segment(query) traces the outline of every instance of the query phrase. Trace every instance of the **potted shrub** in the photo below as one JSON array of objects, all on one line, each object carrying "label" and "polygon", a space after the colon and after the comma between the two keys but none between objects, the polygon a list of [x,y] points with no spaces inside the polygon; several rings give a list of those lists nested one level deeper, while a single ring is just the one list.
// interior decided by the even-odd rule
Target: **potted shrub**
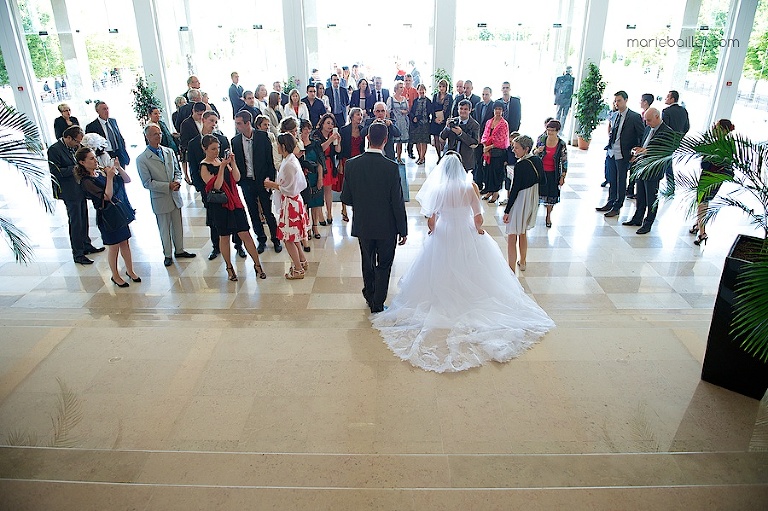
[{"label": "potted shrub", "polygon": [[[681,197],[690,209],[690,216],[700,215],[705,225],[714,220],[721,209],[727,207],[738,208],[749,217],[751,224],[762,230],[762,238],[744,235],[738,235],[726,258],[713,313],[702,372],[703,380],[757,399],[765,395],[768,388],[768,217],[768,143],[755,143],[737,133],[727,133],[716,126],[701,135],[678,137],[648,153],[637,165],[635,175],[660,172],[667,163],[678,163],[675,173],[675,188],[668,187],[660,193],[663,198]],[[699,159],[719,167],[720,171],[691,172],[684,164]],[[706,209],[699,209],[706,196],[719,185],[724,185],[715,197],[706,204]]]},{"label": "potted shrub", "polygon": [[600,117],[604,109],[605,104],[603,100],[606,84],[602,79],[602,75],[599,69],[594,63],[590,62],[587,67],[586,75],[582,80],[576,95],[576,109],[575,113],[576,125],[576,133],[579,139],[579,149],[588,149],[592,134],[600,122]]},{"label": "potted shrub", "polygon": [[136,85],[131,91],[133,95],[132,106],[137,119],[142,127],[146,125],[149,121],[149,113],[151,107],[160,107],[161,103],[159,99],[156,95],[156,83],[147,81],[141,76],[137,76]]}]

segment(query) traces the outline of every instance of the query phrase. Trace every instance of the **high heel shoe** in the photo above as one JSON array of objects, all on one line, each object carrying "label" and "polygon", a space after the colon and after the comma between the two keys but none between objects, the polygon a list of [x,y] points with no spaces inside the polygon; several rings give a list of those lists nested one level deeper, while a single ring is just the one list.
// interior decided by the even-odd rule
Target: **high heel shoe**
[{"label": "high heel shoe", "polygon": [[497,194],[499,193],[493,193],[488,201],[489,204],[494,204],[497,200],[499,195]]},{"label": "high heel shoe", "polygon": [[261,265],[255,263],[254,266],[254,270],[256,274],[259,279],[266,279],[267,275],[266,274],[263,270]]},{"label": "high heel shoe", "polygon": [[132,281],[136,283],[140,283],[142,280],[139,276],[135,277],[136,278],[130,276],[130,275],[127,271],[126,274]]},{"label": "high heel shoe", "polygon": [[302,270],[306,270],[308,267],[308,261],[304,260],[306,261],[300,261],[300,263]]},{"label": "high heel shoe", "polygon": [[699,246],[702,244],[706,245],[708,239],[708,235],[706,234],[699,234],[696,240],[693,241],[694,245]]},{"label": "high heel shoe", "polygon": [[552,222],[550,221],[546,221],[545,224],[547,228],[551,228],[552,226]]},{"label": "high heel shoe", "polygon": [[525,271],[526,269],[526,264],[524,263],[521,264],[518,260],[517,265],[521,271]]},{"label": "high heel shoe", "polygon": [[320,226],[326,226],[327,224],[328,223],[324,220],[318,222]]},{"label": "high heel shoe", "polygon": [[304,270],[298,270],[293,267],[291,267],[288,273],[285,274],[285,278],[288,280],[299,280],[304,278],[305,274]]},{"label": "high heel shoe", "polygon": [[228,280],[231,281],[238,281],[238,278],[233,266],[227,266],[226,269],[228,276]]},{"label": "high heel shoe", "polygon": [[117,286],[121,288],[124,288],[129,287],[129,283],[126,281],[125,281],[121,284],[116,281],[113,277],[110,277],[111,281]]},{"label": "high heel shoe", "polygon": [[349,219],[346,213],[342,213],[342,220],[345,222],[349,222]]},{"label": "high heel shoe", "polygon": [[307,252],[311,252],[311,246],[307,245],[305,246],[303,246],[303,251],[309,253]]},{"label": "high heel shoe", "polygon": [[698,224],[694,224],[689,231],[690,234],[696,234],[699,232],[699,228]]}]

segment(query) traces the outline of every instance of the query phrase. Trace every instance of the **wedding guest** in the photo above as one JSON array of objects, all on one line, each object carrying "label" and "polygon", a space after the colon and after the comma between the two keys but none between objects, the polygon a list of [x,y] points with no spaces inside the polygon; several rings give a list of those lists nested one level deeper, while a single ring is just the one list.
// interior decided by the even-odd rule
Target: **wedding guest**
[{"label": "wedding guest", "polygon": [[447,150],[455,151],[459,154],[464,170],[471,173],[475,167],[475,150],[474,146],[477,146],[480,138],[480,130],[479,123],[470,116],[471,104],[468,100],[462,100],[459,105],[458,112],[458,117],[451,118],[450,124],[445,127],[441,133],[440,137],[447,140]]},{"label": "wedding guest", "polygon": [[366,79],[361,79],[357,84],[357,89],[351,92],[350,107],[359,107],[363,113],[363,118],[370,117],[373,115],[372,109],[373,109],[374,100],[370,90]]},{"label": "wedding guest", "polygon": [[71,115],[71,109],[68,104],[64,103],[57,106],[61,115],[54,120],[54,129],[56,138],[58,139],[62,138],[64,132],[67,128],[75,125],[80,126],[79,122],[77,118]]},{"label": "wedding guest", "polygon": [[[531,154],[533,143],[532,139],[527,136],[516,137],[513,148],[517,160],[515,167],[514,177],[510,191],[508,202],[504,210],[503,221],[507,235],[508,263],[513,272],[516,264],[522,272],[526,270],[527,247],[527,231],[535,226],[537,208],[539,200],[539,184],[543,169],[541,161],[537,156]],[[519,242],[519,262],[517,249]]]},{"label": "wedding guest", "polygon": [[[153,106],[149,108],[149,118],[150,124],[156,125],[161,131],[162,136],[160,144],[165,147],[167,147],[172,150],[174,154],[178,156],[179,152],[179,149],[174,135],[179,136],[177,133],[171,133],[168,127],[161,118],[162,111],[159,107]],[[148,139],[146,143],[149,143]]]},{"label": "wedding guest", "polygon": [[482,159],[485,166],[485,191],[489,204],[495,203],[499,195],[499,191],[502,187],[505,169],[506,150],[509,145],[509,133],[506,121],[503,117],[503,105],[498,101],[494,105],[494,117],[487,122],[481,140],[483,147]]},{"label": "wedding guest", "polygon": [[114,158],[114,165],[99,170],[99,163],[93,150],[83,147],[76,152],[75,157],[77,164],[76,173],[80,181],[80,185],[87,198],[91,199],[94,206],[97,211],[97,224],[104,244],[108,246],[108,262],[112,274],[111,281],[120,288],[128,287],[129,283],[122,278],[118,269],[118,253],[122,256],[126,269],[126,275],[135,283],[141,282],[140,277],[134,272],[129,241],[131,234],[129,224],[133,217],[124,225],[117,227],[113,227],[105,220],[104,209],[108,207],[117,208],[115,202],[121,202],[126,211],[133,215],[133,209],[126,195],[124,185],[132,180],[119,163],[118,159]]},{"label": "wedding guest", "polygon": [[269,118],[270,124],[270,130],[276,138],[279,133],[279,127],[283,117],[282,112],[282,108],[278,106],[280,99],[280,94],[276,92],[270,92],[268,100],[268,105],[264,112],[265,115]]},{"label": "wedding guest", "polygon": [[329,99],[325,94],[325,86],[321,83],[316,83],[316,92],[317,98],[321,100],[325,106],[326,110],[326,113],[330,113],[331,109]]},{"label": "wedding guest", "polygon": [[[394,94],[388,100],[387,107],[391,114],[394,123],[400,131],[400,136],[394,140],[395,144],[396,162],[401,165],[405,163],[402,158],[403,143],[407,143],[409,139],[409,120],[408,116],[409,112],[408,98],[404,94],[405,86],[403,82],[398,81],[394,87]],[[406,83],[408,78],[406,75]]]},{"label": "wedding guest", "polygon": [[409,136],[410,142],[416,145],[418,156],[416,164],[422,166],[425,162],[426,149],[430,139],[430,115],[432,110],[431,101],[426,96],[426,87],[421,83],[417,88],[419,96],[413,103],[409,115],[411,122],[409,129]]},{"label": "wedding guest", "polygon": [[307,96],[300,101],[306,105],[308,112],[311,126],[317,125],[321,116],[326,113],[326,109],[324,103],[316,97],[316,85],[312,83],[306,86]]},{"label": "wedding guest", "polygon": [[265,178],[264,186],[275,191],[273,195],[273,203],[279,212],[278,231],[278,236],[285,244],[292,262],[289,272],[284,275],[287,280],[303,279],[308,263],[301,249],[301,242],[307,239],[310,222],[301,193],[307,186],[306,180],[300,164],[294,153],[296,146],[296,140],[293,135],[285,133],[278,136],[278,147],[283,159],[275,181]]},{"label": "wedding guest", "polygon": [[218,203],[208,200],[207,215],[207,222],[220,234],[219,245],[226,267],[229,281],[237,281],[238,277],[230,261],[230,253],[229,240],[230,235],[237,234],[254,262],[254,270],[259,279],[265,279],[266,275],[261,266],[256,246],[250,232],[250,227],[236,184],[241,178],[233,153],[223,158],[219,158],[219,139],[211,134],[203,136],[201,143],[205,156],[200,165],[200,176],[206,184],[204,194],[209,195],[213,189],[224,193],[226,202]]},{"label": "wedding guest", "polygon": [[438,157],[438,161],[440,161],[444,144],[442,139],[440,138],[440,134],[445,126],[446,121],[450,116],[450,112],[453,100],[452,96],[448,92],[448,83],[445,79],[441,79],[438,83],[438,92],[433,95],[432,102],[432,121],[430,125],[430,133],[433,139],[433,143]]},{"label": "wedding guest", "polygon": [[543,142],[534,149],[534,154],[542,159],[544,174],[542,181],[542,186],[539,191],[541,203],[545,205],[546,211],[546,228],[552,228],[551,213],[553,208],[560,200],[560,189],[564,184],[568,166],[567,155],[567,145],[558,135],[561,129],[560,121],[553,120],[547,123],[546,130],[547,135]]},{"label": "wedding guest", "polygon": [[115,119],[110,117],[109,107],[105,102],[96,100],[95,108],[98,115],[96,119],[87,125],[85,129],[85,133],[96,133],[107,139],[107,150],[111,157],[119,159],[121,167],[125,167],[131,162],[126,147],[126,143]]},{"label": "wedding guest", "polygon": [[187,99],[183,96],[179,96],[175,98],[174,103],[176,107],[176,111],[172,112],[172,122],[177,132],[178,130],[177,126],[180,126],[184,119],[179,119],[181,108],[187,104]]},{"label": "wedding guest", "polygon": [[[406,74],[404,81],[405,87],[403,91],[403,95],[407,98],[408,102],[408,111],[412,107],[413,103],[418,97],[418,92],[415,87],[413,82],[413,78],[411,74]],[[410,159],[415,159],[413,152],[413,144],[408,140],[407,149],[407,154]],[[462,84],[462,91],[463,89],[463,81]]]},{"label": "wedding guest", "polygon": [[292,89],[289,94],[289,102],[284,106],[283,113],[284,117],[293,117],[297,119],[304,119],[309,120],[309,113],[306,105],[301,100],[300,95],[297,89]]},{"label": "wedding guest", "polygon": [[209,101],[209,97],[207,93],[208,92],[201,92],[202,96],[201,100],[206,106],[206,111],[214,111],[220,117],[219,111],[218,110],[214,104]]},{"label": "wedding guest", "polygon": [[323,181],[326,210],[326,220],[319,221],[320,226],[331,225],[333,220],[332,214],[333,198],[332,194],[334,186],[338,187],[338,170],[336,164],[338,156],[341,151],[341,137],[336,129],[336,116],[333,114],[326,114],[322,116],[318,125],[313,133],[312,138],[319,141],[323,150],[325,157],[325,171]]},{"label": "wedding guest", "polygon": [[311,138],[312,126],[309,121],[302,121],[300,128],[300,139],[304,147],[304,160],[308,162],[310,168],[306,174],[309,192],[306,194],[305,203],[306,207],[310,210],[312,223],[312,227],[311,236],[319,240],[321,236],[318,231],[317,226],[318,221],[323,218],[323,214],[322,210],[324,202],[323,189],[323,178],[325,171],[325,158],[323,149],[320,142]]},{"label": "wedding guest", "polygon": [[268,92],[264,84],[258,84],[255,90],[255,98],[257,103],[257,107],[263,112],[268,104]]},{"label": "wedding guest", "polygon": [[232,106],[233,116],[243,108],[244,102],[242,98],[244,91],[242,85],[239,85],[239,76],[238,72],[231,72],[231,78],[232,82],[229,88],[228,93],[229,99]]}]

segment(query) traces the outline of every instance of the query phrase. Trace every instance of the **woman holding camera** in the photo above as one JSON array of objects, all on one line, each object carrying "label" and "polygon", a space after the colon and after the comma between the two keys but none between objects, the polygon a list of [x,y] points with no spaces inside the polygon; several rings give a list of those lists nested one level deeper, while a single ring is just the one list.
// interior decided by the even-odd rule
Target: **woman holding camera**
[{"label": "woman holding camera", "polygon": [[[347,160],[361,154],[365,151],[365,141],[361,131],[361,127],[363,119],[363,109],[356,107],[352,107],[349,113],[349,123],[339,129],[339,134],[341,138],[341,149],[339,167],[339,176],[341,182],[337,184],[337,188],[343,188],[343,181],[344,167]],[[347,213],[346,205],[342,201],[342,220],[348,223],[349,219]]]},{"label": "woman holding camera", "polygon": [[323,178],[324,193],[324,197],[326,209],[327,220],[319,220],[320,226],[331,225],[333,220],[332,215],[333,198],[332,195],[334,183],[339,178],[336,169],[336,163],[338,156],[341,151],[341,138],[336,127],[336,122],[334,114],[326,113],[321,117],[315,130],[312,135],[312,139],[316,140],[320,143],[325,156],[325,170]]},{"label": "woman holding camera", "polygon": [[109,207],[117,208],[114,203],[121,202],[124,211],[133,212],[132,208],[125,192],[124,184],[130,182],[131,178],[120,165],[118,159],[114,159],[114,166],[100,167],[95,152],[87,147],[81,147],[75,154],[77,165],[75,171],[81,186],[87,198],[91,199],[97,212],[97,223],[104,245],[108,246],[108,263],[112,273],[111,280],[115,285],[121,288],[129,287],[129,283],[122,278],[117,268],[118,254],[122,255],[126,268],[126,275],[135,283],[141,282],[141,278],[135,273],[132,264],[132,256],[129,243],[131,232],[128,225],[132,219],[124,226],[114,229],[110,228],[104,217],[104,208]]},{"label": "woman holding camera", "polygon": [[[254,269],[258,278],[265,279],[266,275],[261,266],[256,246],[250,233],[250,226],[236,184],[240,179],[240,173],[232,153],[228,151],[224,159],[219,159],[219,139],[213,135],[204,135],[201,141],[205,156],[200,165],[200,175],[206,184],[205,189],[207,196],[207,225],[216,227],[219,234],[220,242],[219,246],[226,266],[229,281],[237,281],[238,277],[230,261],[230,250],[229,237],[236,233],[242,241],[248,253],[254,261]],[[212,196],[222,193],[224,197],[213,202]]]},{"label": "woman holding camera", "polygon": [[292,267],[285,275],[285,279],[292,280],[303,279],[308,263],[301,249],[301,242],[307,239],[310,223],[301,193],[308,185],[299,162],[294,152],[297,146],[297,139],[291,133],[283,133],[277,137],[279,151],[283,159],[276,177],[276,181],[271,181],[268,177],[264,181],[265,188],[275,190],[273,197],[273,204],[279,209],[278,228],[278,238],[284,242],[292,262]]}]

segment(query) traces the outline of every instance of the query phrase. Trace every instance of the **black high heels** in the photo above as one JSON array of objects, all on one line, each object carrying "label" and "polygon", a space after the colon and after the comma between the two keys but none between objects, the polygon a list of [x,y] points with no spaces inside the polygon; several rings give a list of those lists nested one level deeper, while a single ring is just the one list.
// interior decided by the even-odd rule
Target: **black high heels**
[{"label": "black high heels", "polygon": [[706,234],[699,234],[696,240],[693,241],[694,245],[699,246],[702,244],[706,245],[708,239],[708,235]]},{"label": "black high heels", "polygon": [[126,270],[126,276],[134,282],[136,283],[140,283],[142,280],[139,276],[135,277],[136,278],[132,277]]},{"label": "black high heels", "polygon": [[121,284],[116,281],[113,277],[110,277],[110,280],[117,286],[121,288],[125,288],[129,287],[129,283],[126,281],[125,281]]},{"label": "black high heels", "polygon": [[689,230],[689,233],[692,234],[696,234],[699,232],[699,228],[698,224],[694,224]]}]

